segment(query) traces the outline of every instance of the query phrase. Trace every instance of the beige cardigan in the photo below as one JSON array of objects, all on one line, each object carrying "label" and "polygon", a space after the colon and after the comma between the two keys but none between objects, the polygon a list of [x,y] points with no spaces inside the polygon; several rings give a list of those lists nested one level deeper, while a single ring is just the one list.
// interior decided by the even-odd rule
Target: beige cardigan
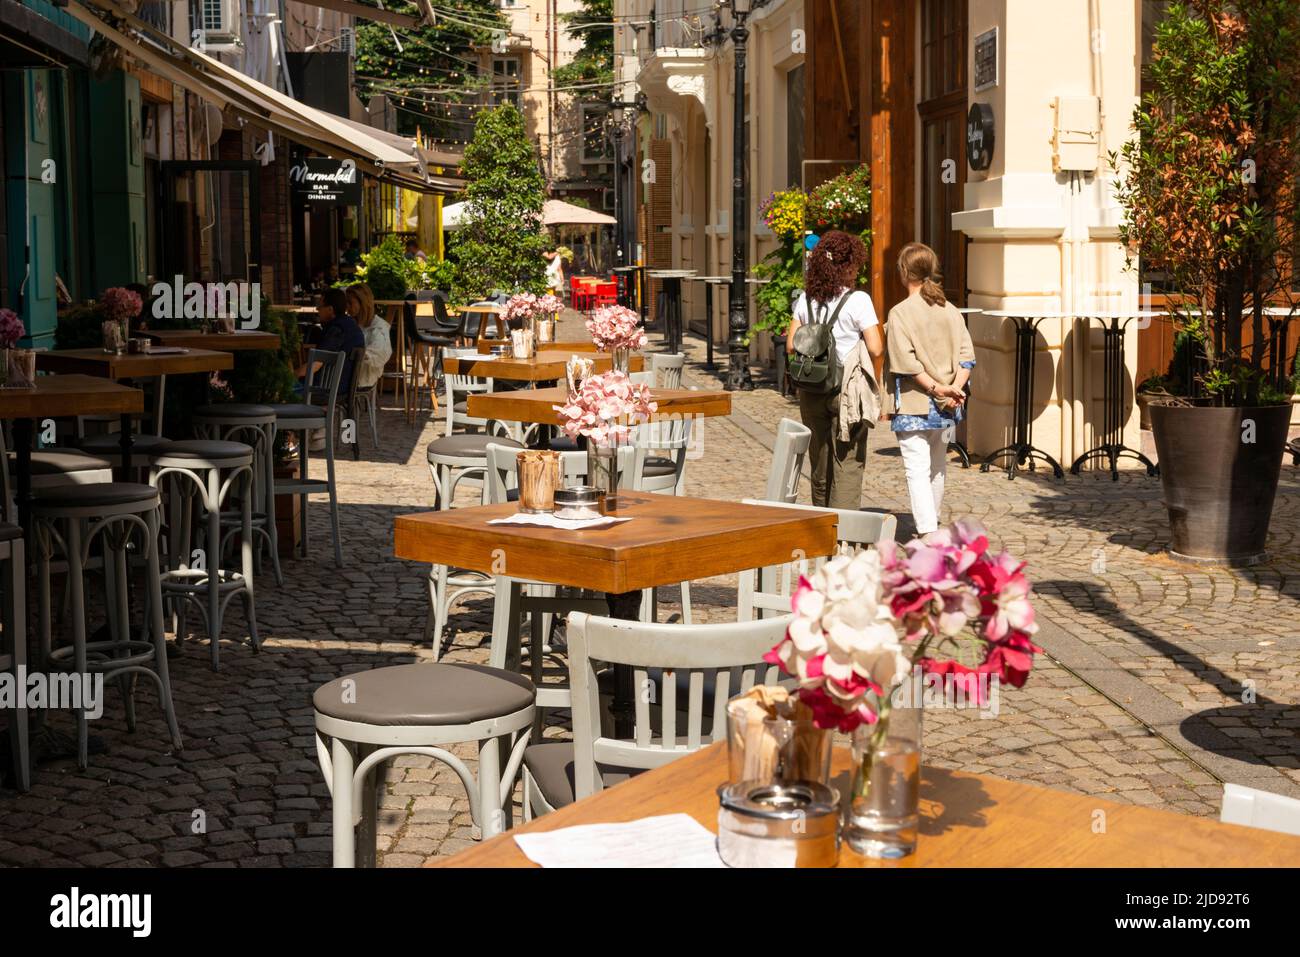
[{"label": "beige cardigan", "polygon": [[886,327],[887,357],[885,381],[889,384],[888,395],[892,401],[894,375],[900,378],[898,407],[891,411],[901,414],[924,416],[930,411],[930,395],[911,378],[923,371],[942,385],[953,385],[962,362],[975,360],[972,343],[961,313],[950,303],[932,307],[922,299],[918,291],[890,310]]}]

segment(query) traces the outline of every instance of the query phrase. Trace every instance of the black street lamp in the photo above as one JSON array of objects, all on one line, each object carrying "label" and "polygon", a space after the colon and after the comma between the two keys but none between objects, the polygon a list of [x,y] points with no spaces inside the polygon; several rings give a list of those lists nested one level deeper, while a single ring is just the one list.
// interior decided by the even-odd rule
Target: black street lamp
[{"label": "black street lamp", "polygon": [[749,331],[747,284],[749,227],[748,204],[748,184],[746,174],[747,134],[745,97],[746,51],[749,33],[746,22],[754,7],[764,0],[727,0],[734,20],[730,34],[733,43],[735,75],[733,153],[732,278],[730,289],[729,320],[729,344],[730,362],[725,387],[729,391],[754,389],[749,364],[749,349],[746,341]]}]

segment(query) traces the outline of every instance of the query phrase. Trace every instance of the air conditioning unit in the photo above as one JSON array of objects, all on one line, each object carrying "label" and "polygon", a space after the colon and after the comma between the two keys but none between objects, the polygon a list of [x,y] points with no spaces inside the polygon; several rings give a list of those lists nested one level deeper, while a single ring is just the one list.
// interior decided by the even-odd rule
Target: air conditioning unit
[{"label": "air conditioning unit", "polygon": [[198,16],[197,31],[202,49],[217,50],[236,48],[242,45],[242,13],[240,0],[198,0]]}]

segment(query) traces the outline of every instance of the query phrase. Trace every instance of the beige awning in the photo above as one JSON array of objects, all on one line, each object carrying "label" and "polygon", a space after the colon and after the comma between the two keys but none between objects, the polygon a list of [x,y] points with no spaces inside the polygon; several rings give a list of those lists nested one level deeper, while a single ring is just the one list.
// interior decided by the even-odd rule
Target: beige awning
[{"label": "beige awning", "polygon": [[[161,75],[224,110],[229,109],[253,125],[272,131],[326,155],[352,157],[364,173],[391,179],[410,189],[450,194],[464,187],[459,180],[429,176],[424,158],[417,151],[414,140],[370,128],[302,103],[283,93],[196,49],[191,49],[130,14],[110,0],[73,0],[66,11],[95,31],[101,33]],[[84,5],[92,2],[97,9]]]}]

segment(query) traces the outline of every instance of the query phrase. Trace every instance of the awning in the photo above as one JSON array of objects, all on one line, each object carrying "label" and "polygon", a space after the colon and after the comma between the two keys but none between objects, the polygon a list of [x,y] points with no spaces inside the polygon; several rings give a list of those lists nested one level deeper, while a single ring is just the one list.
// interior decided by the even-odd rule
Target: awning
[{"label": "awning", "polygon": [[68,13],[115,42],[154,71],[224,110],[229,109],[255,126],[275,132],[325,155],[353,157],[364,173],[394,180],[407,188],[429,192],[450,193],[464,186],[457,181],[443,178],[437,183],[428,175],[423,158],[417,152],[413,140],[380,131],[309,106],[197,50],[185,46],[106,0],[93,0],[96,10],[74,1],[68,4]]},{"label": "awning", "polygon": [[556,199],[545,200],[543,212],[543,226],[569,225],[614,225],[618,221],[612,216]]}]

